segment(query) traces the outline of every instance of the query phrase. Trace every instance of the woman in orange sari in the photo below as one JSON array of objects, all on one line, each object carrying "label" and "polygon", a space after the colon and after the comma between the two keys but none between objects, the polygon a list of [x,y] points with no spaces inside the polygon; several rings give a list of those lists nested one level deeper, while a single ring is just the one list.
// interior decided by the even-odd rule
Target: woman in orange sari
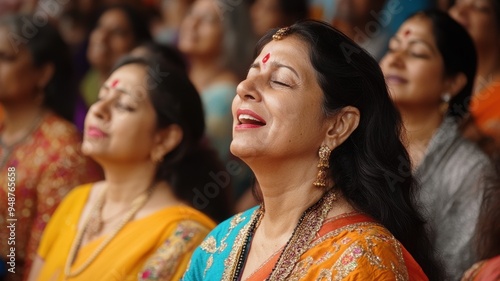
[{"label": "woman in orange sari", "polygon": [[303,21],[286,28],[270,31],[258,42],[256,56],[245,80],[239,84],[236,96],[233,101],[233,140],[231,144],[232,153],[244,160],[254,172],[262,195],[261,205],[239,214],[221,224],[212,231],[194,253],[183,280],[439,280],[440,271],[434,262],[423,221],[414,204],[415,183],[410,170],[404,163],[409,163],[409,157],[400,139],[401,120],[389,97],[382,73],[376,61],[351,40],[327,24],[314,21]]}]

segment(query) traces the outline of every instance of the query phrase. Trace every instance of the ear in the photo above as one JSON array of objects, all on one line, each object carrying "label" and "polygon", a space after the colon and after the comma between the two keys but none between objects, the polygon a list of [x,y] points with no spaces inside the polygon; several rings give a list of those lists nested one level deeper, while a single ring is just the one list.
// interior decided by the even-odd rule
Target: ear
[{"label": "ear", "polygon": [[183,132],[181,127],[176,124],[172,124],[167,127],[156,132],[154,138],[154,144],[153,148],[151,152],[151,156],[154,161],[162,160],[164,156],[176,148],[183,139]]},{"label": "ear", "polygon": [[346,106],[341,109],[327,120],[328,128],[327,132],[326,137],[323,144],[327,145],[331,150],[335,149],[337,147],[345,141],[359,125],[360,116],[360,112],[356,107],[350,106]]},{"label": "ear", "polygon": [[38,80],[37,85],[39,89],[45,89],[45,88],[48,84],[53,76],[55,72],[55,67],[53,63],[47,63],[42,66],[39,69],[40,74]]},{"label": "ear", "polygon": [[450,93],[452,97],[456,96],[465,86],[467,83],[467,78],[465,74],[464,73],[461,73],[449,78],[448,79],[446,87],[447,87],[447,91],[444,91]]}]

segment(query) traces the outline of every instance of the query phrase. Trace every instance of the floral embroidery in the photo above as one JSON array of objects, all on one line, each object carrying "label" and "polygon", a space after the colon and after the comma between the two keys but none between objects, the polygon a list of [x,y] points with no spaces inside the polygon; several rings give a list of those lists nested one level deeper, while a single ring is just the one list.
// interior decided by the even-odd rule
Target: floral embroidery
[{"label": "floral embroidery", "polygon": [[[230,222],[230,226],[226,234],[220,241],[219,247],[217,247],[217,242],[214,236],[209,236],[201,243],[200,248],[204,251],[210,254],[207,260],[203,275],[206,276],[206,272],[210,269],[213,264],[213,256],[216,252],[221,253],[228,247],[226,241],[235,227],[246,219],[240,212],[239,214],[235,215]],[[225,263],[228,261],[226,259]],[[243,231],[243,229],[239,232]]]},{"label": "floral embroidery", "polygon": [[[408,274],[404,260],[401,245],[392,235],[383,233],[376,229],[382,227],[378,224],[369,222],[362,222],[342,227],[333,231],[314,241],[309,248],[311,249],[318,246],[322,243],[328,243],[328,240],[335,240],[331,245],[325,246],[328,250],[315,260],[312,256],[303,256],[301,260],[295,267],[290,280],[310,280],[314,276],[308,275],[314,266],[318,272],[314,280],[342,280],[347,277],[354,271],[359,268],[362,259],[376,269],[385,271],[390,270],[394,275],[396,280],[409,280]],[[384,260],[373,251],[382,245],[381,244],[389,245],[389,246],[396,256],[396,260]],[[348,237],[342,238],[337,240],[334,238],[338,236],[343,232],[347,232],[362,233],[361,239],[355,241]],[[332,260],[342,248],[343,252],[333,262]],[[332,266],[329,265],[325,268],[320,268],[327,266],[323,263],[334,262]]]},{"label": "floral embroidery", "polygon": [[194,239],[196,236],[205,235],[209,230],[205,227],[194,221],[184,221],[179,224],[171,236],[167,238],[163,244],[158,248],[156,252],[146,263],[143,269],[138,276],[138,280],[169,280],[175,272],[178,263],[183,255],[195,247],[198,240]]},{"label": "floral embroidery", "polygon": [[346,250],[344,252],[333,266],[333,270],[337,272],[334,280],[341,280],[347,276],[357,268],[358,264],[358,260],[364,252],[358,242],[353,244]]}]

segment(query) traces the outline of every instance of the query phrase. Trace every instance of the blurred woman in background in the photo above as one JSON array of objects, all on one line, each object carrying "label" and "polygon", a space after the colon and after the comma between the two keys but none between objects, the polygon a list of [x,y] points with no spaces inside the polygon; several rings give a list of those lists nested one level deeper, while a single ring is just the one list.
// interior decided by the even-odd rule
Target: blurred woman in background
[{"label": "blurred woman in background", "polygon": [[231,103],[236,93],[236,86],[246,73],[251,57],[254,41],[248,9],[244,2],[234,6],[228,6],[229,4],[221,0],[198,0],[193,3],[190,11],[185,18],[182,24],[179,37],[179,48],[186,56],[190,65],[189,76],[201,95],[207,124],[207,135],[210,142],[215,147],[221,158],[228,165],[237,167],[232,175],[237,197],[250,185],[250,172],[247,166],[240,161],[235,159],[230,153],[229,148],[232,138],[232,126]]},{"label": "blurred woman in background", "polygon": [[83,105],[84,109],[80,111],[75,121],[78,127],[82,127],[87,108],[97,100],[97,94],[100,87],[110,74],[113,66],[120,58],[128,53],[142,42],[151,40],[151,37],[147,21],[139,11],[131,6],[125,5],[112,5],[103,10],[99,17],[96,25],[91,32],[87,52],[87,58],[91,66],[91,68],[84,77],[80,85],[80,90],[84,103]]},{"label": "blurred woman in background", "polygon": [[[421,203],[426,210],[429,217],[429,228],[434,230],[433,243],[446,268],[448,276],[446,280],[457,280],[475,260],[471,242],[481,202],[481,198],[485,183],[482,179],[491,167],[488,157],[476,146],[462,137],[457,127],[468,111],[468,102],[472,92],[476,68],[476,55],[474,45],[466,30],[443,11],[425,11],[416,14],[405,21],[389,44],[389,50],[380,63],[393,100],[401,113],[406,132],[405,142],[411,158],[411,163],[401,161],[401,173],[413,173],[421,183],[422,187],[418,194]],[[400,180],[399,175],[390,175],[389,179],[396,182]]]},{"label": "blurred woman in background", "polygon": [[478,143],[488,154],[492,155],[494,151],[500,151],[500,53],[499,49],[500,43],[500,1],[496,0],[457,0],[449,11],[451,16],[464,26],[471,36],[475,44],[478,56],[478,67],[475,85],[475,89],[471,99],[470,112],[472,117],[465,125],[464,132],[464,136],[469,139]]}]

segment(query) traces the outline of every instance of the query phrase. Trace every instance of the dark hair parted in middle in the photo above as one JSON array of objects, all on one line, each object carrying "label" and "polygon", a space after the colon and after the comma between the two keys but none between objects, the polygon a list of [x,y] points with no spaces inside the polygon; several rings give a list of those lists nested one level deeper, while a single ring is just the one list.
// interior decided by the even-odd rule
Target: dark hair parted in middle
[{"label": "dark hair parted in middle", "polygon": [[158,129],[166,128],[170,125],[175,124],[181,128],[183,133],[182,140],[177,147],[166,155],[158,166],[155,178],[159,181],[166,181],[172,186],[175,196],[208,215],[218,222],[228,218],[232,210],[229,200],[231,187],[229,175],[220,161],[216,153],[204,138],[205,122],[201,100],[197,91],[190,81],[186,74],[176,67],[170,65],[160,57],[153,56],[146,58],[127,56],[118,62],[113,71],[125,65],[134,64],[143,66],[147,75],[147,87],[148,95],[155,110]]},{"label": "dark hair parted in middle", "polygon": [[[401,140],[402,121],[398,112],[390,99],[382,72],[377,62],[365,51],[346,36],[329,25],[318,21],[307,20],[296,23],[290,27],[287,36],[295,36],[306,43],[309,48],[311,63],[315,70],[317,79],[324,95],[323,109],[325,116],[334,115],[340,109],[346,106],[356,107],[360,113],[360,119],[358,127],[346,141],[332,151],[330,158],[330,176],[335,184],[335,188],[340,189],[347,200],[360,211],[371,216],[381,223],[402,243],[424,270],[430,280],[439,280],[441,274],[436,261],[432,257],[432,249],[424,226],[425,222],[417,208],[415,197],[417,184],[411,173],[410,158]],[[276,29],[268,32],[257,45],[255,54],[259,54],[265,45],[271,41]]]}]

